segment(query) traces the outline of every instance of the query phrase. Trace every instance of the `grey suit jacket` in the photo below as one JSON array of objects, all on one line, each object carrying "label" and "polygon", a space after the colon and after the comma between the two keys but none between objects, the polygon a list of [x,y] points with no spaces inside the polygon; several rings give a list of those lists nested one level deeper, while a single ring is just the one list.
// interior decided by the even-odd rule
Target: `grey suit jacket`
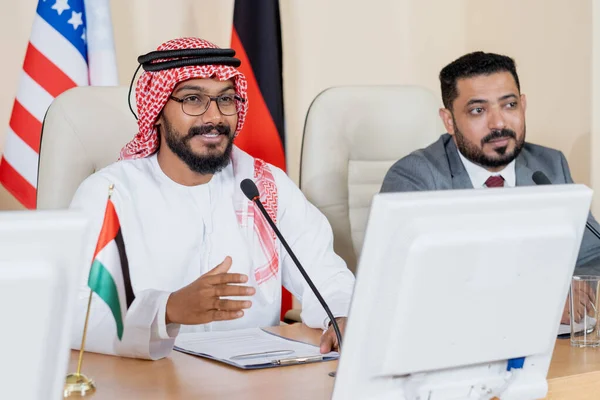
[{"label": "grey suit jacket", "polygon": [[[387,173],[382,184],[381,192],[393,192],[462,189],[473,188],[470,178],[458,154],[458,150],[452,137],[446,133],[441,136],[438,140],[426,148],[418,150],[401,159],[394,164]],[[529,143],[526,143],[515,161],[516,186],[526,186],[535,185],[531,177],[535,171],[542,171],[553,184],[573,183],[567,162],[564,156],[560,151]],[[576,267],[576,274],[600,274],[600,241],[590,232],[586,228],[580,249]],[[590,213],[587,220],[599,230],[600,226]]]}]

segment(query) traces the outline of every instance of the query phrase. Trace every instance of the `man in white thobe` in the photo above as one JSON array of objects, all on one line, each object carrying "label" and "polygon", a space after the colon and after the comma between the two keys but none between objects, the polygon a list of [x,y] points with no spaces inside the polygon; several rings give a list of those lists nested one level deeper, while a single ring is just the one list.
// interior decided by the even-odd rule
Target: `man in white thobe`
[{"label": "man in white thobe", "polygon": [[[341,258],[334,253],[331,227],[325,217],[309,202],[282,170],[252,157],[232,144],[242,128],[248,105],[245,77],[234,67],[240,60],[214,53],[217,46],[197,38],[174,39],[158,47],[158,51],[205,49],[203,54],[180,56],[168,53],[161,59],[143,63],[145,71],[137,82],[136,94],[139,116],[139,133],[121,151],[121,160],[93,174],[79,186],[70,207],[83,210],[92,222],[85,257],[89,268],[103,220],[109,186],[114,185],[112,200],[120,221],[135,299],[126,313],[122,340],[117,339],[115,321],[108,306],[97,298],[92,303],[85,350],[130,357],[159,359],[169,355],[178,332],[196,332],[270,326],[279,324],[282,285],[302,302],[302,321],[310,327],[323,329],[321,352],[337,349],[337,340],[324,310],[254,204],[244,197],[238,184],[247,177],[256,182],[263,203],[328,304],[343,332],[355,279]],[[72,348],[79,349],[89,289],[82,283],[72,338]],[[168,63],[183,59],[183,66]]]}]

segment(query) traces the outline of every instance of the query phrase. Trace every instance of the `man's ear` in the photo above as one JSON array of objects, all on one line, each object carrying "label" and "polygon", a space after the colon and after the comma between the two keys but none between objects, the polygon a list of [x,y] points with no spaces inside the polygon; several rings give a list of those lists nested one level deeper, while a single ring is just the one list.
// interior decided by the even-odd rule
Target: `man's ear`
[{"label": "man's ear", "polygon": [[450,110],[446,108],[440,108],[439,111],[439,115],[443,123],[446,130],[450,135],[454,135],[455,132],[454,121],[452,114]]},{"label": "man's ear", "polygon": [[163,122],[163,120],[162,111],[157,118],[154,124],[154,128],[156,128],[158,135],[159,137],[161,133],[161,129]]}]

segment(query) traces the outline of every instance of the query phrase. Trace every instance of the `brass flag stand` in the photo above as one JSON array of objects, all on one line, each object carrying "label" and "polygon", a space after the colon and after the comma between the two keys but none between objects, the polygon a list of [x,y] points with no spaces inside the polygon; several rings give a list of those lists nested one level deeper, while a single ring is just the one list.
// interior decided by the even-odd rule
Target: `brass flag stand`
[{"label": "brass flag stand", "polygon": [[78,364],[76,373],[67,374],[64,390],[64,397],[82,397],[94,393],[96,388],[93,380],[80,373],[81,369],[83,358],[88,322],[90,312],[92,296],[92,292],[90,289],[90,292],[87,309],[82,339],[79,356]]}]

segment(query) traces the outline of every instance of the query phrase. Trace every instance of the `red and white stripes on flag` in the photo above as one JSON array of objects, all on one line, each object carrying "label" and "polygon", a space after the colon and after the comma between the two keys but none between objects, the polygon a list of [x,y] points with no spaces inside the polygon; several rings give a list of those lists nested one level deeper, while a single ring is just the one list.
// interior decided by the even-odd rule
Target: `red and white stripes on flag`
[{"label": "red and white stripes on flag", "polygon": [[0,162],[0,183],[18,200],[28,209],[34,209],[36,205],[36,195],[39,155],[42,125],[46,111],[54,99],[63,92],[76,86],[95,85],[118,85],[108,0],[88,0],[89,4],[85,4],[85,0],[39,0],[37,8],[15,99],[4,146],[4,153]]}]

